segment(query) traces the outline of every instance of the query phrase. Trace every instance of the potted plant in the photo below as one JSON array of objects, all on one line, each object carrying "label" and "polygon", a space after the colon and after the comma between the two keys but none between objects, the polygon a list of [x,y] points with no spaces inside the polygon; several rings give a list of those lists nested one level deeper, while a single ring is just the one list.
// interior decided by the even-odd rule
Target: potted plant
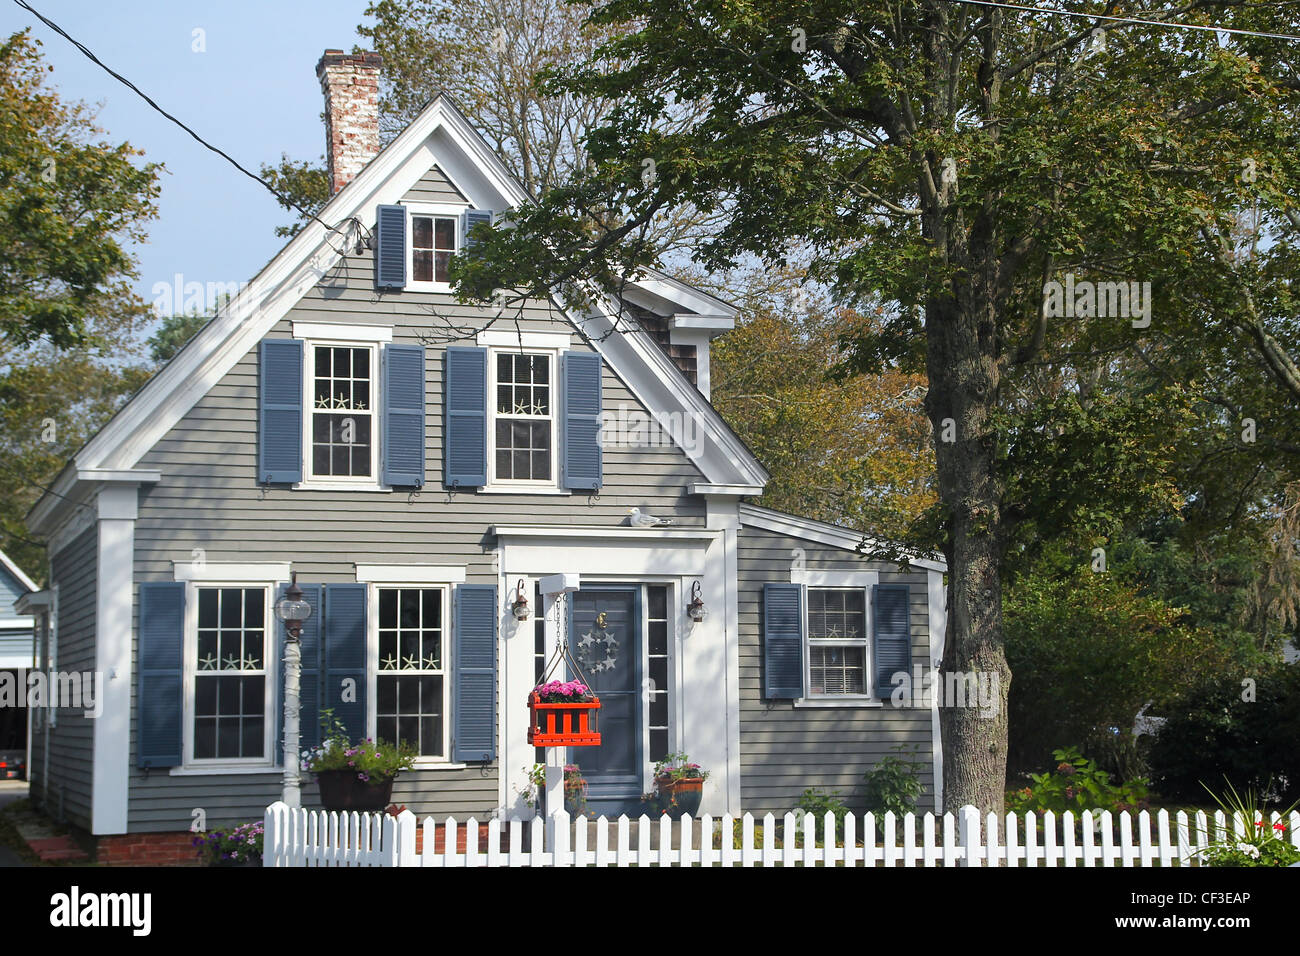
[{"label": "potted plant", "polygon": [[196,836],[192,842],[198,851],[200,860],[204,865],[216,867],[262,867],[262,861],[264,824],[260,821],[240,825],[228,830],[216,830]]},{"label": "potted plant", "polygon": [[697,814],[701,803],[703,784],[709,773],[701,769],[700,765],[690,762],[688,755],[683,752],[669,754],[655,764],[654,773],[656,802],[661,811],[675,817],[688,813],[693,816]]},{"label": "potted plant", "polygon": [[321,745],[303,751],[302,769],[315,775],[319,787],[322,805],[328,810],[381,812],[390,804],[393,782],[398,774],[413,767],[416,754],[409,746],[377,743],[369,739],[353,745],[344,727],[329,708],[322,712],[321,722],[325,737]]}]

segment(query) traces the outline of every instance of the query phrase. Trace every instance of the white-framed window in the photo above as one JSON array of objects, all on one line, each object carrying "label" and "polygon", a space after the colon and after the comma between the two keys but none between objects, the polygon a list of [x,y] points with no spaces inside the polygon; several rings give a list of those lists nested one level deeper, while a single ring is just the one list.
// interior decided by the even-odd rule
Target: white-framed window
[{"label": "white-framed window", "polygon": [[371,724],[375,740],[409,744],[418,754],[420,763],[447,762],[449,752],[450,721],[449,706],[451,673],[449,655],[451,645],[449,588],[445,585],[396,583],[372,585],[375,626],[371,692]]},{"label": "white-framed window", "polygon": [[488,470],[488,484],[498,486],[526,486],[555,488],[558,482],[556,453],[557,353],[550,350],[513,350],[502,348],[489,350],[489,384],[490,408]]},{"label": "white-framed window", "polygon": [[274,633],[271,605],[273,585],[257,582],[187,583],[184,671],[185,691],[184,733],[186,766],[219,766],[272,765],[275,726]]},{"label": "white-framed window", "polygon": [[805,590],[805,638],[806,686],[810,698],[845,697],[869,697],[871,692],[870,649],[868,622],[868,590],[860,587],[809,587]]},{"label": "white-framed window", "polygon": [[380,422],[375,410],[379,399],[379,347],[377,343],[319,340],[304,342],[306,368],[304,405],[308,409],[304,430],[305,480],[330,484],[374,486],[378,483],[378,453]]},{"label": "white-framed window", "polygon": [[407,206],[408,223],[407,264],[408,283],[406,289],[433,291],[450,291],[449,269],[452,257],[460,250],[463,244],[461,215],[466,207],[452,205],[415,203]]}]

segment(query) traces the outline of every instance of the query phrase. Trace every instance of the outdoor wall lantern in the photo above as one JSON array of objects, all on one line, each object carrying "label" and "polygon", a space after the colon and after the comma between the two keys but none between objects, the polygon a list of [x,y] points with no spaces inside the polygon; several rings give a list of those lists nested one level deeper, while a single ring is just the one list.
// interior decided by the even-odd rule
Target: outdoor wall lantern
[{"label": "outdoor wall lantern", "polygon": [[697,623],[704,621],[708,614],[708,610],[702,599],[702,587],[700,581],[697,580],[692,587],[692,598],[686,609],[688,615],[692,621]]},{"label": "outdoor wall lantern", "polygon": [[511,610],[516,621],[526,621],[530,615],[530,610],[527,598],[524,591],[524,579],[520,578],[517,583],[515,596],[511,606]]}]

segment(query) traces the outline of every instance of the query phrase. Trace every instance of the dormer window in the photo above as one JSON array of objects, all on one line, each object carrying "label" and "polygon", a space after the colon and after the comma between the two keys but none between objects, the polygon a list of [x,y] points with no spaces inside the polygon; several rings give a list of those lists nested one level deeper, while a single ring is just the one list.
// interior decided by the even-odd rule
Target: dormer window
[{"label": "dormer window", "polygon": [[457,247],[457,223],[455,218],[412,214],[412,279],[416,282],[448,283],[451,257],[455,254]]}]

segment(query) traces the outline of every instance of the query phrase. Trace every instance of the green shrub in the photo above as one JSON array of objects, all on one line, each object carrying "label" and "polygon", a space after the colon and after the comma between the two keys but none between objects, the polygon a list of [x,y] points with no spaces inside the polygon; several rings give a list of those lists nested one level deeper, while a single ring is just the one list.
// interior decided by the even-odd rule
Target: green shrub
[{"label": "green shrub", "polygon": [[878,815],[891,811],[897,816],[914,811],[917,801],[926,789],[921,776],[921,763],[914,759],[904,759],[904,757],[920,757],[919,747],[910,752],[901,745],[894,748],[900,756],[886,756],[864,775],[865,787],[865,809]]},{"label": "green shrub", "polygon": [[1109,774],[1071,747],[1053,751],[1056,768],[1048,773],[1030,775],[1031,786],[1007,793],[1007,810],[1018,813],[1052,811],[1060,814],[1065,811],[1102,810],[1118,811],[1147,809],[1148,803],[1147,782],[1141,778],[1118,784],[1111,782]]},{"label": "green shrub", "polygon": [[[1300,799],[1300,726],[1300,664],[1278,664],[1252,673],[1245,671],[1201,687],[1172,712],[1154,740],[1149,757],[1154,788],[1166,799],[1198,803],[1205,799],[1201,781],[1226,779],[1235,789],[1256,791],[1265,797],[1287,803]],[[1247,678],[1253,683],[1243,686]]]},{"label": "green shrub", "polygon": [[831,812],[834,816],[837,836],[843,836],[844,820],[849,809],[840,798],[839,792],[827,792],[823,788],[815,787],[804,791],[796,808],[802,821],[802,814],[813,813],[820,833],[826,812]]},{"label": "green shrub", "polygon": [[1224,797],[1209,792],[1231,821],[1239,815],[1251,825],[1246,834],[1240,837],[1235,835],[1223,842],[1213,843],[1198,854],[1201,865],[1211,867],[1284,867],[1300,862],[1300,851],[1287,839],[1288,825],[1285,821],[1296,807],[1295,803],[1281,811],[1282,820],[1275,824],[1269,822],[1269,815],[1262,810],[1256,791],[1248,789],[1242,795],[1229,782]]}]

